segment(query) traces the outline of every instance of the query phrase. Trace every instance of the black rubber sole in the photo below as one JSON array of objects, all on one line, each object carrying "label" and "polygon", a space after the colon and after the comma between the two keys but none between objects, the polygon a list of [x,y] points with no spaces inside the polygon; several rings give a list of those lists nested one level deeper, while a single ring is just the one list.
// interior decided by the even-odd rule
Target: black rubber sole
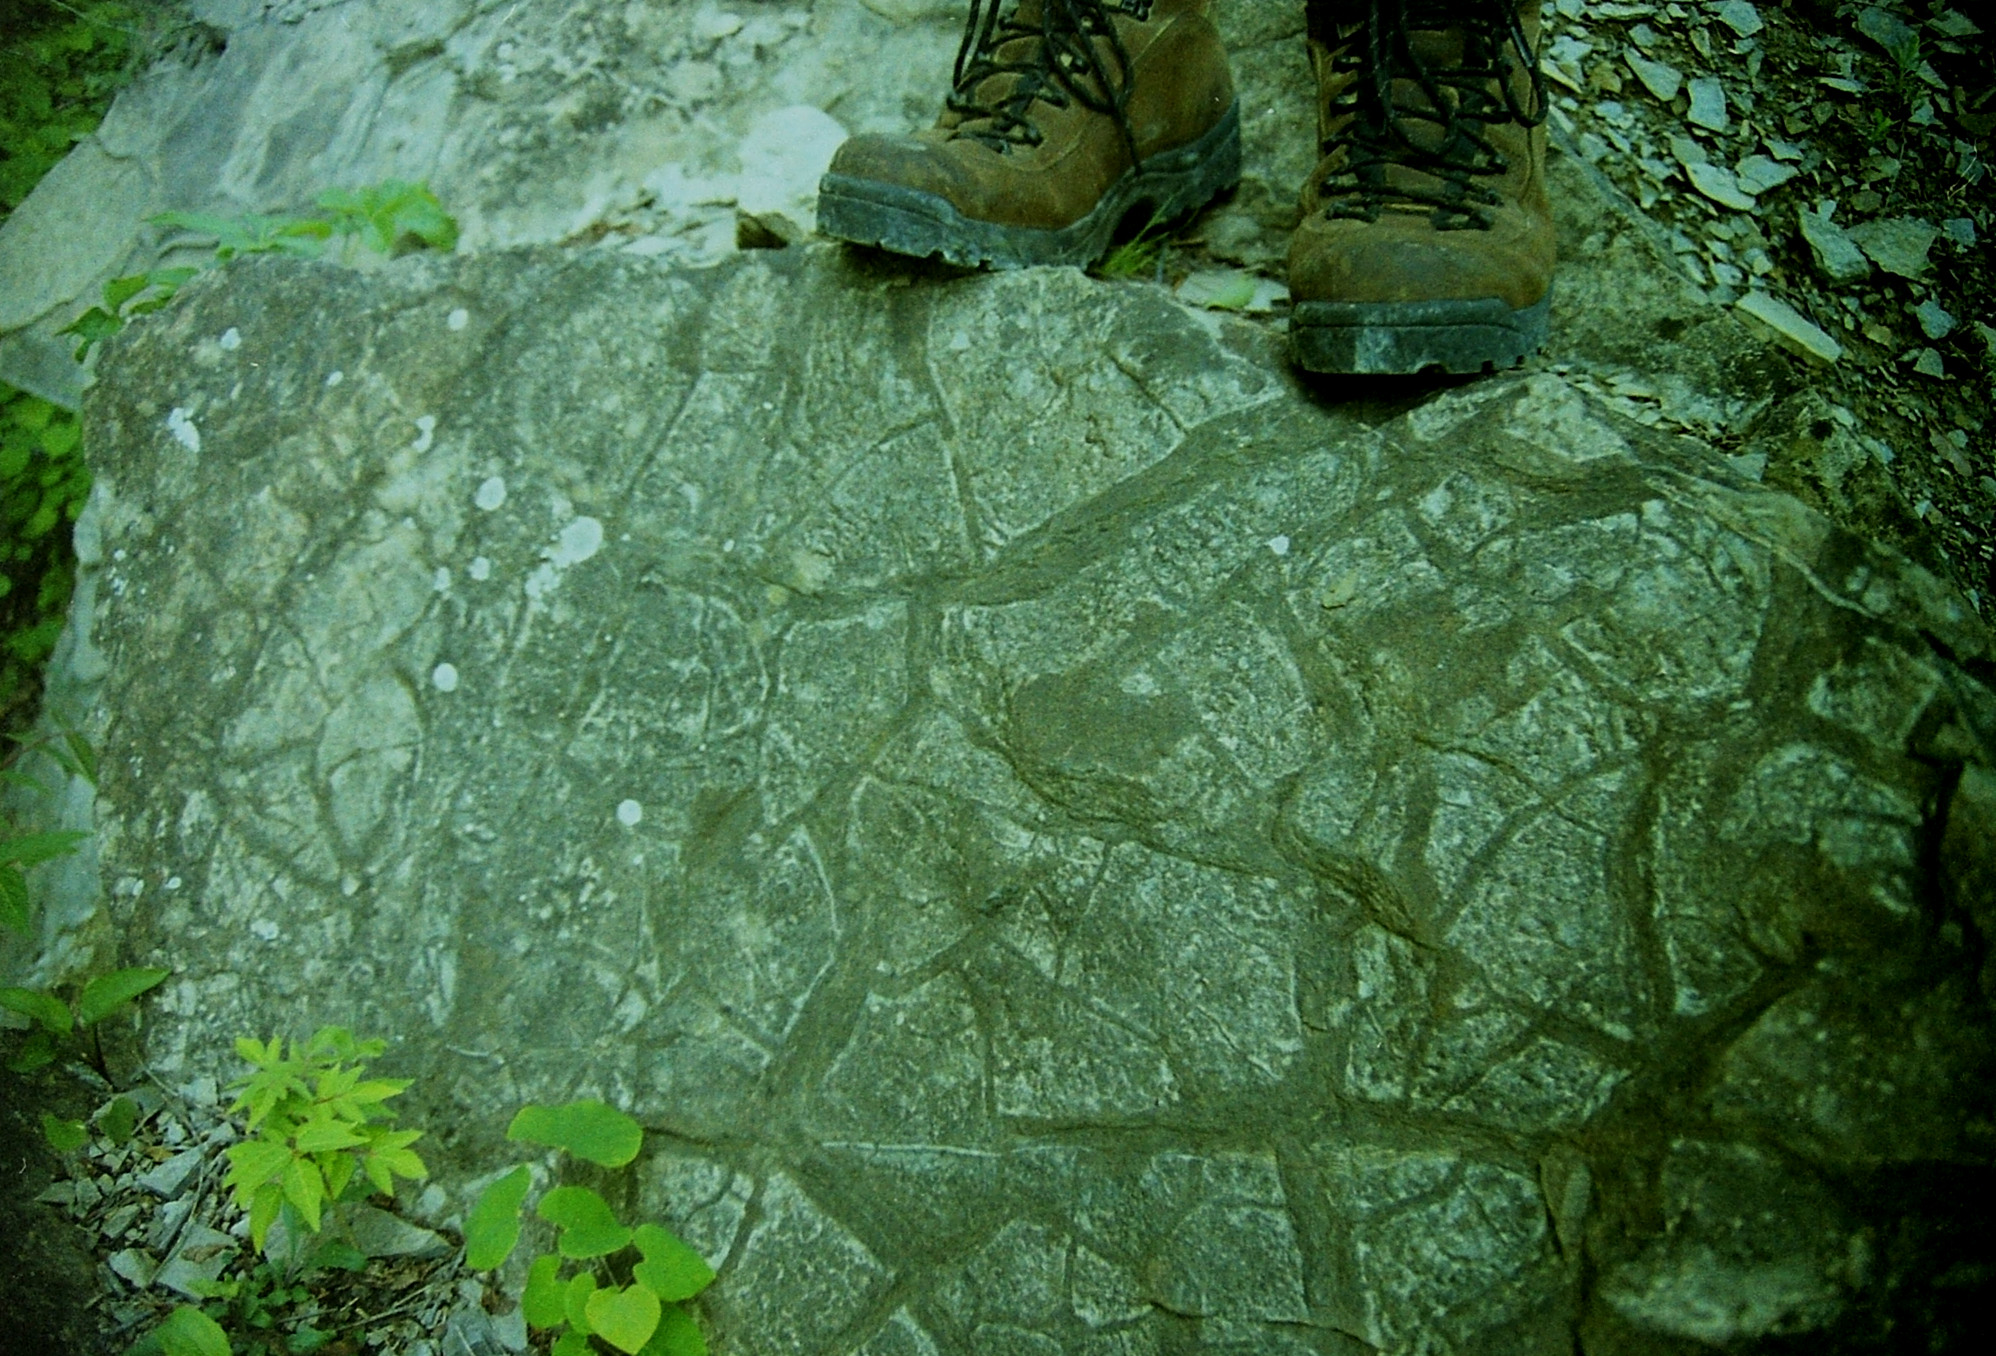
[{"label": "black rubber sole", "polygon": [[1190,212],[1240,181],[1241,163],[1238,104],[1234,104],[1210,130],[1191,144],[1155,155],[1124,173],[1088,214],[1063,229],[1010,226],[966,217],[944,198],[896,184],[829,173],[820,180],[816,228],[821,235],[917,257],[938,256],[959,266],[1010,268],[1044,265],[1088,266],[1108,252],[1119,224],[1137,205],[1149,203],[1153,216],[1168,221]]},{"label": "black rubber sole", "polygon": [[1498,298],[1402,303],[1297,302],[1288,322],[1292,360],[1306,371],[1342,374],[1413,374],[1437,368],[1450,374],[1472,374],[1512,367],[1543,344],[1548,334],[1551,290],[1534,306],[1514,310]]}]

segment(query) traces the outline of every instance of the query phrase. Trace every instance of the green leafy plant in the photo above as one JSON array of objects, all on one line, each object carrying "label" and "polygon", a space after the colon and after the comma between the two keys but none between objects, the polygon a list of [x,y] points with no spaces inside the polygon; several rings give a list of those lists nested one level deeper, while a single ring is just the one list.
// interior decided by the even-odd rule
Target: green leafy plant
[{"label": "green leafy plant", "polygon": [[318,199],[318,206],[330,215],[330,228],[343,236],[357,235],[368,249],[390,255],[400,249],[428,247],[447,252],[456,249],[458,225],[424,183],[390,179],[370,188],[328,191]]},{"label": "green leafy plant", "polygon": [[1154,276],[1160,268],[1168,232],[1164,230],[1166,218],[1160,212],[1154,212],[1150,219],[1134,238],[1113,248],[1099,266],[1098,271],[1102,277],[1114,279],[1131,279]]},{"label": "green leafy plant", "polygon": [[428,1171],[411,1147],[423,1132],[396,1129],[386,1103],[408,1088],[408,1079],[364,1079],[365,1061],[384,1053],[384,1041],[358,1041],[344,1028],[327,1025],[305,1042],[292,1041],[287,1055],[283,1039],[239,1038],[235,1049],[256,1071],[230,1090],[240,1091],[231,1111],[247,1111],[250,1136],[228,1150],[230,1169],[224,1180],[239,1207],[248,1213],[253,1244],[261,1251],[271,1226],[283,1216],[294,1241],[305,1231],[318,1234],[326,1207],[354,1195],[393,1194],[393,1178],[422,1179]]},{"label": "green leafy plant", "polygon": [[[556,1330],[552,1356],[583,1356],[604,1346],[630,1356],[705,1356],[706,1341],[685,1302],[707,1287],[715,1275],[700,1254],[663,1227],[649,1222],[627,1228],[600,1194],[588,1187],[563,1184],[543,1193],[534,1213],[558,1229],[555,1249],[533,1259],[520,1305],[526,1322],[537,1330]],[[600,1101],[583,1100],[556,1107],[530,1105],[522,1108],[508,1128],[507,1139],[544,1145],[607,1168],[619,1168],[634,1160],[642,1145],[642,1130],[633,1119]],[[465,1220],[466,1264],[477,1271],[503,1266],[517,1245],[532,1172],[522,1164],[486,1188]]]},{"label": "green leafy plant", "polygon": [[[386,255],[423,246],[448,251],[456,247],[458,227],[425,183],[389,179],[376,186],[326,192],[319,198],[320,216],[223,215],[172,211],[149,218],[150,222],[208,242],[216,263],[252,254],[279,253],[302,258],[319,258],[332,237],[357,240],[367,248]],[[121,330],[131,319],[162,309],[201,267],[180,267],[148,271],[106,282],[100,304],[87,309],[60,332],[78,336],[77,358],[80,362],[98,342]]]},{"label": "green leafy plant", "polygon": [[125,1356],[233,1356],[233,1349],[225,1329],[211,1316],[193,1305],[182,1305],[173,1310],[164,1321],[126,1351]]},{"label": "green leafy plant", "polygon": [[45,400],[0,383],[0,721],[31,700],[38,686],[34,676],[52,651],[66,617],[74,576],[73,551],[67,534],[56,529],[76,520],[88,495],[92,480],[80,454],[80,424],[76,415]]},{"label": "green leafy plant", "polygon": [[95,130],[113,93],[127,78],[147,46],[134,5],[93,0],[0,0],[0,32],[7,36],[0,48],[0,218],[17,206],[72,145]]},{"label": "green leafy plant", "polygon": [[30,1019],[30,1032],[20,1048],[7,1060],[7,1068],[16,1072],[31,1072],[55,1061],[68,1043],[90,1035],[92,1060],[101,1075],[105,1072],[101,1045],[96,1027],[166,979],[171,971],[147,967],[130,967],[101,975],[85,984],[72,1002],[46,991],[19,987],[0,988],[0,1007]]},{"label": "green leafy plant", "polygon": [[[24,832],[0,818],[0,925],[25,936],[31,930],[30,901],[25,872],[37,865],[72,853],[89,834],[82,831]],[[39,749],[44,750],[66,771],[95,785],[96,767],[95,752],[81,734],[71,729],[33,739],[15,735],[6,736],[18,746],[0,767],[0,784],[23,786],[49,795],[49,789],[43,782],[13,766],[23,754]]]}]

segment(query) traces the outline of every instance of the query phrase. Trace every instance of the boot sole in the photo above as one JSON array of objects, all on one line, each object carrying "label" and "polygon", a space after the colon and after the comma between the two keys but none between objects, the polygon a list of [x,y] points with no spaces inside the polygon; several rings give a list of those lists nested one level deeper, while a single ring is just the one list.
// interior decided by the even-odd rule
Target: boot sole
[{"label": "boot sole", "polygon": [[1514,310],[1498,298],[1401,303],[1298,302],[1291,311],[1289,335],[1292,358],[1299,367],[1312,372],[1343,374],[1413,374],[1436,368],[1451,374],[1473,374],[1512,367],[1543,344],[1548,334],[1551,289],[1533,306]]},{"label": "boot sole", "polygon": [[1155,216],[1170,220],[1196,209],[1240,180],[1241,160],[1237,101],[1207,133],[1187,145],[1151,156],[1141,166],[1128,169],[1085,216],[1063,229],[1012,226],[966,217],[941,196],[886,182],[828,173],[821,180],[817,210],[817,231],[829,237],[916,257],[938,256],[959,266],[1013,268],[1046,265],[1088,266],[1108,252],[1117,228],[1134,206],[1149,200]]}]

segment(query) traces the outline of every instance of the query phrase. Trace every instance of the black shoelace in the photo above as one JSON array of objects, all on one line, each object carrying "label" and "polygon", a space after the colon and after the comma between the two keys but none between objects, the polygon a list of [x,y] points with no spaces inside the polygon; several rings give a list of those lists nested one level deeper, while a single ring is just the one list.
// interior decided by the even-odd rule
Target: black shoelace
[{"label": "black shoelace", "polygon": [[[1344,147],[1343,168],[1327,176],[1322,187],[1330,217],[1374,222],[1389,204],[1427,206],[1436,229],[1489,229],[1501,199],[1483,180],[1507,174],[1510,163],[1486,136],[1488,127],[1511,122],[1530,128],[1545,118],[1546,94],[1539,66],[1518,20],[1514,0],[1371,0],[1362,34],[1317,33],[1318,40],[1336,51],[1336,68],[1359,76],[1333,106],[1333,114],[1350,113],[1349,121],[1321,149],[1326,157]],[[1412,33],[1445,29],[1460,30],[1464,46],[1458,63],[1439,67],[1415,52]],[[1520,105],[1512,76],[1521,68],[1530,74],[1530,108]],[[1388,174],[1394,167],[1418,172],[1433,183]],[[1410,83],[1396,101],[1395,82]]]},{"label": "black shoelace", "polygon": [[[967,121],[958,132],[1006,153],[1014,145],[1038,146],[1044,137],[1029,115],[1035,101],[1065,109],[1071,101],[1114,119],[1135,162],[1141,163],[1126,111],[1130,93],[1130,57],[1111,19],[1113,12],[1128,13],[1141,20],[1148,16],[1152,0],[1043,0],[1038,22],[1020,22],[1017,6],[1000,18],[1000,0],[973,0],[953,71],[953,89],[946,106]],[[989,105],[978,103],[972,92],[989,77],[1008,74],[1018,77]],[[1038,39],[1009,60],[1000,60],[1000,49],[1019,38]],[[1106,59],[1094,39],[1108,38]]]}]

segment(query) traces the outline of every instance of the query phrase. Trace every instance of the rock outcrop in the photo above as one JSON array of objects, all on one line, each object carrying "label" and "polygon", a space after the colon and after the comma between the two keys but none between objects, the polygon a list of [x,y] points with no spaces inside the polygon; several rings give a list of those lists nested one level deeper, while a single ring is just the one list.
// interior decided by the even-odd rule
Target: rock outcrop
[{"label": "rock outcrop", "polygon": [[681,272],[635,257],[531,251],[401,261],[364,277],[322,264],[238,261],[110,345],[87,411],[99,489],[86,518],[74,666],[99,679],[101,857],[123,958],[175,969],[148,1018],[148,1055],[168,1077],[223,1068],[234,1035],[336,1022],[386,1037],[452,1193],[505,1161],[499,1134],[521,1101],[605,1096],[653,1128],[632,1189],[719,1266],[703,1319],[722,1353],[1050,1353],[1663,1352],[1905,1322],[1906,1277],[1973,1244],[1935,1209],[1991,1176],[1989,901],[1996,721],[1988,631],[1932,578],[1747,477],[1701,442],[1631,423],[1549,372],[1356,403],[1297,387],[1265,330],[1066,270],[963,277],[811,247]]}]

